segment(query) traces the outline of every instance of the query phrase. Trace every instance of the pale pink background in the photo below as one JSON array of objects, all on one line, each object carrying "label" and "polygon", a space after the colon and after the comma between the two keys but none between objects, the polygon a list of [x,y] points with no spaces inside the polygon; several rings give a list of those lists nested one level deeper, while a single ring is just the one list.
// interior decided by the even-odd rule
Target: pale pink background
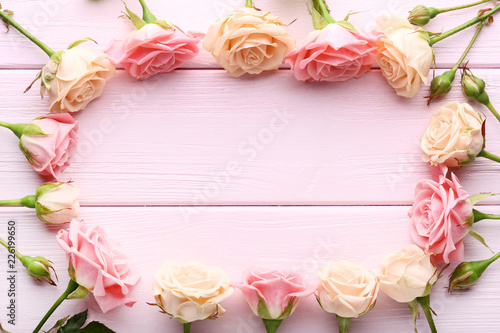
[{"label": "pale pink background", "polygon": [[[223,267],[235,282],[249,266],[300,269],[314,284],[317,270],[330,260],[355,260],[373,270],[383,255],[409,243],[407,214],[416,182],[429,175],[420,158],[419,138],[432,112],[446,101],[465,101],[457,85],[446,99],[426,108],[427,86],[412,100],[398,98],[376,69],[361,79],[341,84],[307,84],[296,81],[287,69],[257,77],[231,78],[216,65],[209,54],[202,50],[197,58],[184,69],[138,83],[121,70],[109,83],[103,96],[76,117],[81,124],[79,148],[72,165],[63,175],[63,180],[71,179],[81,188],[82,218],[89,223],[101,223],[113,238],[120,241],[143,278],[132,295],[139,301],[132,309],[122,307],[102,316],[92,296],[83,301],[67,301],[56,311],[53,320],[89,307],[91,319],[102,321],[117,332],[181,332],[180,324],[150,307],[152,274],[164,259],[197,260]],[[15,11],[17,19],[55,49],[62,49],[75,39],[91,36],[100,43],[86,45],[102,51],[112,38],[122,36],[133,28],[125,19],[117,19],[124,5],[118,0],[2,1],[3,7]],[[17,325],[4,327],[13,332],[30,332],[67,284],[66,261],[54,238],[58,228],[44,226],[30,210],[22,208],[0,208],[0,235],[5,236],[9,219],[17,222],[17,248],[26,254],[43,255],[54,261],[60,280],[58,287],[40,285],[27,276],[18,263]],[[14,30],[0,36],[0,120],[23,123],[46,112],[49,102],[40,99],[36,88],[23,95],[23,91],[46,60],[45,55]],[[498,314],[500,266],[492,266],[475,288],[465,292],[445,294],[445,278],[435,288],[431,299],[439,332],[497,332],[500,321]],[[244,0],[147,1],[155,13],[187,30],[204,31],[213,20],[244,4]],[[43,180],[35,175],[17,147],[16,137],[1,129],[0,199],[20,197],[32,193]],[[493,103],[500,106],[500,49],[498,24],[487,27],[469,56],[474,72],[487,81]],[[223,304],[228,311],[225,317],[193,325],[192,333],[264,333],[264,327],[251,312],[239,291]],[[351,332],[413,332],[409,309],[382,295],[373,312],[352,323]],[[363,29],[372,29],[376,15],[390,11],[404,13],[422,1],[329,1],[335,17],[341,19],[348,11],[372,10],[352,18]],[[281,333],[336,332],[336,318],[323,312],[312,296],[279,328]],[[258,0],[255,5],[279,15],[286,23],[298,19],[288,29],[299,41],[312,27],[305,0]],[[500,191],[500,165],[482,159],[458,173],[468,192]],[[438,74],[455,62],[473,34],[471,29],[436,46]],[[483,107],[473,105],[487,114],[487,148],[500,154],[500,125]],[[441,16],[429,29],[443,31],[475,15],[476,9]],[[485,221],[476,227],[494,250],[500,250],[500,226],[495,221]],[[7,307],[6,251],[0,254],[0,309]],[[472,239],[466,239],[466,259],[473,260],[489,257],[489,251]],[[481,210],[500,213],[499,197],[488,200]],[[424,319],[420,319],[419,332],[428,332]],[[454,0],[439,1],[440,7],[456,4]],[[0,310],[0,323],[6,323],[5,310]],[[139,10],[138,2],[129,0],[130,8]]]}]

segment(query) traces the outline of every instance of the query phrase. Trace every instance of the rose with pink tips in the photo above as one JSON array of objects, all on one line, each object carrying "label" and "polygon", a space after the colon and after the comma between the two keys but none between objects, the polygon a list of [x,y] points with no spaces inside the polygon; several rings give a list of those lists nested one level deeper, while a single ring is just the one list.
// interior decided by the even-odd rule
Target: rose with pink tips
[{"label": "rose with pink tips", "polygon": [[299,273],[289,272],[282,272],[274,270],[252,270],[245,275],[242,283],[234,285],[241,290],[254,314],[262,318],[266,327],[267,333],[276,332],[282,321],[293,313],[296,309],[301,299],[311,295],[315,292],[316,288],[307,284],[303,275]]}]

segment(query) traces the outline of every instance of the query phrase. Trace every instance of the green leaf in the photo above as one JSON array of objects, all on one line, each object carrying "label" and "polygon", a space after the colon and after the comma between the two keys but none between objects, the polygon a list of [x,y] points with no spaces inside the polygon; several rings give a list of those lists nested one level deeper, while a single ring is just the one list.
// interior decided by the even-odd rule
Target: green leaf
[{"label": "green leaf", "polygon": [[469,236],[470,235],[477,240],[487,248],[493,253],[492,249],[487,245],[484,239],[480,234],[475,231],[471,229],[469,232]]},{"label": "green leaf", "polygon": [[84,38],[74,41],[67,47],[67,49],[71,49],[83,43],[88,41],[92,41],[97,44],[98,44],[95,40],[89,37]]},{"label": "green leaf", "polygon": [[88,310],[82,311],[84,312],[79,313],[68,319],[65,325],[60,327],[58,331],[58,333],[73,333],[80,332],[80,328],[82,327],[85,322],[87,318]]},{"label": "green leaf", "polygon": [[46,333],[50,332],[55,329],[60,327],[61,326],[67,321],[70,316],[69,315],[65,317],[60,319],[55,323],[53,327],[52,327],[47,331],[46,332]]},{"label": "green leaf", "polygon": [[82,333],[116,333],[116,332],[110,329],[103,324],[99,322],[95,321],[93,321],[90,323],[82,329],[79,331]]},{"label": "green leaf", "polygon": [[491,196],[499,195],[497,194],[499,193],[483,192],[481,193],[470,196],[470,198],[469,198],[472,205],[474,205],[479,202]]}]

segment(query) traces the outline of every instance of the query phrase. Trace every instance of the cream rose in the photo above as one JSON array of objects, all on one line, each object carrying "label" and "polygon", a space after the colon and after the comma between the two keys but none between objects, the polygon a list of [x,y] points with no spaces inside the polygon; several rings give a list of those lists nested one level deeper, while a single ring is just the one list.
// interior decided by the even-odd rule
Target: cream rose
[{"label": "cream rose", "polygon": [[341,317],[348,318],[355,318],[366,313],[372,309],[376,301],[379,289],[379,283],[376,277],[363,267],[355,263],[345,261],[331,262],[319,272],[318,300],[321,306],[326,312],[335,314]]},{"label": "cream rose", "polygon": [[424,153],[423,160],[429,162],[433,165],[443,164],[450,167],[454,167],[469,164],[473,162],[478,154],[483,150],[485,141],[483,133],[483,120],[480,114],[475,111],[469,104],[464,103],[452,102],[443,106],[435,112],[432,116],[428,127],[422,136],[421,141],[421,147]]},{"label": "cream rose", "polygon": [[184,323],[189,323],[198,320],[204,320],[224,315],[225,310],[218,304],[233,294],[234,289],[230,284],[229,276],[221,268],[210,266],[206,266],[197,262],[182,265],[172,261],[167,261],[154,273],[153,292],[157,305],[165,312],[175,318]]},{"label": "cream rose", "polygon": [[426,296],[430,293],[431,287],[437,280],[437,271],[436,266],[430,261],[430,255],[426,255],[417,245],[411,245],[405,247],[394,253],[389,255],[382,259],[382,267],[374,272],[380,282],[380,287],[382,291],[397,302],[406,303],[413,301],[418,297]]},{"label": "cream rose", "polygon": [[105,84],[115,73],[115,67],[105,53],[96,53],[82,46],[78,46],[62,51],[59,60],[51,59],[44,67],[41,74],[42,82],[41,95],[47,90],[51,104],[50,107],[50,112],[60,111],[63,112],[76,112],[85,108],[88,103],[101,95]]},{"label": "cream rose", "polygon": [[79,215],[80,206],[78,201],[79,191],[72,183],[47,182],[38,187],[36,195],[36,204],[35,206],[38,218],[44,222],[52,224],[60,224],[68,222]]},{"label": "cream rose", "polygon": [[238,77],[246,73],[259,75],[262,71],[278,69],[283,62],[286,56],[295,46],[295,40],[283,27],[284,23],[277,17],[270,13],[246,7],[218,20],[210,26],[204,40],[203,47],[210,52],[219,64],[227,70],[230,75]]},{"label": "cream rose", "polygon": [[427,83],[427,78],[434,58],[434,54],[433,50],[429,44],[429,40],[421,33],[415,30],[407,19],[394,15],[380,16],[377,20],[377,30],[384,32],[384,37],[380,39],[377,60],[383,74],[389,83],[396,91],[398,95],[406,97],[413,97],[419,90],[421,83]]}]

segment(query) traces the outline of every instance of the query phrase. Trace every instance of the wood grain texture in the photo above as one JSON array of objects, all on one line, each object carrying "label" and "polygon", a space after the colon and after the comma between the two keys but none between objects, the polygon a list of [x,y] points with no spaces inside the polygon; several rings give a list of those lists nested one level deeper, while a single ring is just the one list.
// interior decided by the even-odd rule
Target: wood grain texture
[{"label": "wood grain texture", "polygon": [[[75,117],[80,122],[79,145],[72,164],[63,174],[63,180],[73,179],[82,190],[82,204],[87,205],[364,205],[411,204],[414,190],[417,181],[430,177],[427,168],[421,160],[420,137],[429,122],[430,114],[447,101],[466,101],[458,87],[445,99],[427,108],[423,97],[427,92],[426,86],[413,100],[397,97],[378,71],[373,71],[360,79],[341,84],[309,84],[295,81],[288,70],[253,78],[236,80],[217,70],[177,71],[170,75],[158,76],[144,82],[137,82],[121,71],[108,84],[104,95]],[[2,73],[0,88],[5,97],[0,102],[3,121],[27,121],[44,113],[48,105],[34,90],[22,96],[23,89],[36,71],[9,70]],[[36,176],[17,147],[17,138],[6,129],[1,129],[0,136],[5,143],[0,160],[0,171],[7,175],[2,184],[1,197],[22,196],[32,192],[43,180]],[[500,187],[499,164],[480,158],[476,163],[458,172],[465,187],[471,194],[487,191],[497,192]],[[500,154],[500,126],[485,108],[473,104],[487,115],[487,149]],[[475,70],[490,83],[488,89],[494,103],[499,105],[500,70]],[[489,202],[500,202],[498,197]]]},{"label": "wood grain texture", "polygon": [[[100,45],[86,45],[96,50],[103,51],[112,39],[121,39],[132,30],[132,24],[125,19],[118,17],[124,9],[121,1],[98,0],[3,0],[2,7],[14,10],[16,19],[53,48],[57,50],[66,48],[68,44],[74,40],[88,36],[94,38]],[[229,14],[233,10],[244,6],[244,0],[191,0],[189,1],[150,1],[149,6],[157,16],[174,23],[185,30],[205,33],[209,25],[221,16]],[[423,4],[421,0],[397,1],[374,0],[357,2],[329,1],[334,17],[340,20],[350,11],[367,11],[353,16],[350,20],[361,30],[373,31],[377,16],[391,12],[406,15],[414,6]],[[5,54],[0,64],[4,68],[39,68],[47,61],[46,55],[17,32],[12,31],[7,34],[0,32],[0,54]],[[284,22],[288,23],[297,20],[286,29],[300,42],[312,28],[312,21],[307,11],[307,0],[257,0],[256,6],[281,17]],[[500,44],[497,37],[500,31],[500,26],[492,25],[485,30],[469,57],[472,66],[491,67],[498,67],[498,55],[500,51]],[[460,56],[458,50],[463,51],[474,33],[473,29],[435,45],[438,67],[449,67],[454,65]],[[445,31],[473,17],[481,6],[460,12],[454,12],[443,15],[435,22],[426,27],[433,32]],[[208,52],[202,50],[193,62],[185,65],[189,68],[219,68]],[[458,4],[455,0],[440,0],[439,4],[427,3],[441,8]],[[127,1],[129,7],[140,14],[140,7],[136,1]],[[462,0],[458,3],[468,3]]]},{"label": "wood grain texture", "polygon": [[[109,236],[121,243],[124,251],[130,255],[135,271],[141,274],[141,280],[132,295],[139,301],[132,309],[121,307],[103,316],[91,296],[83,301],[68,301],[55,313],[54,319],[89,307],[91,318],[102,321],[118,332],[180,332],[180,324],[145,303],[152,301],[151,291],[152,275],[164,260],[172,259],[184,262],[197,260],[224,268],[234,282],[239,282],[244,270],[253,267],[288,268],[303,270],[311,284],[316,284],[317,270],[331,260],[353,260],[371,269],[377,268],[381,257],[409,243],[407,207],[205,207],[189,222],[182,222],[182,207],[122,208],[83,208],[80,216],[89,224],[100,223],[108,232]],[[14,208],[1,208],[0,215],[3,235],[8,220],[16,221],[18,233],[17,248],[27,254],[43,254],[53,261],[60,278],[59,287],[41,286],[25,275],[18,263],[18,325],[13,332],[29,332],[61,291],[67,282],[65,257],[54,239],[58,228],[44,226],[28,209]],[[437,313],[436,322],[440,332],[496,332],[500,321],[494,310],[498,296],[492,292],[497,290],[500,277],[500,266],[494,264],[472,290],[450,294],[445,292],[446,276],[436,286],[432,295],[432,305]],[[352,332],[413,332],[409,310],[405,304],[398,304],[382,294],[374,310],[352,323]],[[223,303],[228,312],[221,319],[193,324],[193,333],[251,333],[263,332],[263,326],[251,313],[240,292],[236,291],[232,297]],[[288,333],[302,333],[308,330],[319,333],[335,331],[335,317],[323,312],[313,297],[308,297],[294,315],[285,321],[281,330]],[[484,221],[475,226],[495,250],[499,250],[500,226],[498,222]],[[492,254],[470,236],[466,241],[466,259],[486,258]],[[419,333],[428,332],[423,317],[419,321]],[[498,212],[498,206],[481,208],[486,212]],[[6,267],[6,255],[0,255],[0,267]],[[5,305],[5,294],[3,289],[0,293],[0,302]],[[0,279],[5,281],[5,270],[1,268]]]}]

